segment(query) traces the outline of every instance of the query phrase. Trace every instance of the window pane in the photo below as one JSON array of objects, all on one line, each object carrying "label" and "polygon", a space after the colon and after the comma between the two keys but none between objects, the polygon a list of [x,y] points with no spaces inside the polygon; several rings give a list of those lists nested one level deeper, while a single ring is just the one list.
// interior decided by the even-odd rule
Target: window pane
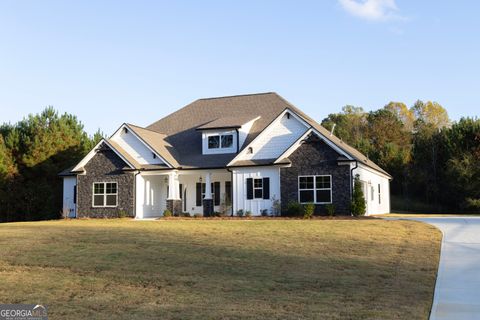
[{"label": "window pane", "polygon": [[117,196],[115,195],[107,195],[106,198],[106,203],[107,201],[106,205],[109,206],[116,206],[117,198]]},{"label": "window pane", "polygon": [[109,194],[113,194],[117,193],[117,184],[115,183],[106,183],[106,193]]},{"label": "window pane", "polygon": [[317,190],[316,193],[317,197],[316,201],[319,203],[324,202],[331,202],[331,195],[330,190]]},{"label": "window pane", "polygon": [[254,179],[254,188],[262,188],[263,184],[263,179]]},{"label": "window pane", "polygon": [[310,190],[306,191],[300,191],[300,202],[303,203],[313,203],[314,201],[314,192],[313,190]]},{"label": "window pane", "polygon": [[317,176],[316,179],[316,187],[317,189],[330,188],[331,186],[331,181],[330,176]]},{"label": "window pane", "polygon": [[314,185],[314,177],[300,177],[299,180],[299,185],[300,189],[313,189]]},{"label": "window pane", "polygon": [[102,195],[94,195],[94,206],[104,206],[104,196]]},{"label": "window pane", "polygon": [[224,148],[228,148],[232,147],[233,143],[233,135],[222,135],[221,142],[221,147]]},{"label": "window pane", "polygon": [[102,183],[95,183],[94,186],[94,194],[103,194],[104,192],[104,184]]},{"label": "window pane", "polygon": [[261,189],[255,189],[254,192],[254,198],[263,198],[263,190]]},{"label": "window pane", "polygon": [[208,137],[208,148],[211,149],[219,148],[220,144],[220,137],[218,136],[212,136]]}]

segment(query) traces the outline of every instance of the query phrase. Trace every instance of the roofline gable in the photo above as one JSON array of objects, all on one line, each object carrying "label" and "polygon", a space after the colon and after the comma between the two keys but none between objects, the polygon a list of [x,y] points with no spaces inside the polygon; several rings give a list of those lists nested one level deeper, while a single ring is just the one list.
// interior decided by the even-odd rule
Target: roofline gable
[{"label": "roofline gable", "polygon": [[73,172],[77,172],[83,167],[95,156],[98,151],[99,146],[103,143],[104,143],[113,151],[132,169],[136,169],[134,165],[131,163],[119,152],[104,138],[102,138],[88,154],[70,171]]},{"label": "roofline gable", "polygon": [[[152,147],[142,138],[136,133],[134,129],[132,129],[131,125],[127,123],[123,123],[110,137],[109,139],[111,139],[119,133],[123,128],[127,128],[135,137],[153,153],[161,160],[170,168],[171,168],[175,167],[165,159],[159,152]],[[153,131],[148,129],[144,129],[150,131],[155,132]]]}]

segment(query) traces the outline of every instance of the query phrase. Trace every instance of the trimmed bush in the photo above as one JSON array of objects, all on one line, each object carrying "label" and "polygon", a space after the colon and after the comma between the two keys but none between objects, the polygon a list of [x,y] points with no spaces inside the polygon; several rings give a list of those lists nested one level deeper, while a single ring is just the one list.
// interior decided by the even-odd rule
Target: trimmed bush
[{"label": "trimmed bush", "polygon": [[326,207],[327,215],[333,217],[331,216],[335,216],[335,206],[332,204],[328,204],[324,207]]},{"label": "trimmed bush", "polygon": [[304,219],[309,219],[313,216],[315,209],[315,204],[311,203],[308,203],[303,206],[304,211],[303,216]]},{"label": "trimmed bush", "polygon": [[362,188],[359,175],[357,174],[355,178],[354,185],[353,198],[351,204],[351,212],[353,216],[361,216],[365,215],[366,211],[366,204],[364,194]]},{"label": "trimmed bush", "polygon": [[261,210],[261,216],[265,217],[268,216],[268,209],[265,209]]},{"label": "trimmed bush", "polygon": [[243,209],[239,209],[241,210],[238,210],[236,214],[237,214],[238,217],[243,217],[244,216],[244,212]]},{"label": "trimmed bush", "polygon": [[173,215],[171,211],[167,209],[165,211],[164,209],[163,216],[164,217],[172,217]]},{"label": "trimmed bush", "polygon": [[297,217],[302,216],[303,216],[304,212],[304,207],[299,203],[295,201],[292,201],[287,204],[287,209],[286,207],[287,212],[287,216]]},{"label": "trimmed bush", "polygon": [[118,218],[124,218],[128,216],[128,213],[124,210],[120,210],[118,213]]},{"label": "trimmed bush", "polygon": [[245,212],[245,216],[247,217],[251,217],[252,216],[252,212],[248,210]]}]

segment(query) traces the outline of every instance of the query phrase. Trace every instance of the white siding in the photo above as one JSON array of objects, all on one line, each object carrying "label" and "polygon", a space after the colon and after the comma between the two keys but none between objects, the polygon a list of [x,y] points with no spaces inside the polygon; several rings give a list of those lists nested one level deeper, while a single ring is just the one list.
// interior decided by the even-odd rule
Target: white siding
[{"label": "white siding", "polygon": [[111,138],[117,143],[139,163],[142,164],[165,164],[159,157],[153,158],[153,152],[129,130],[126,134],[123,129],[118,131],[115,136]]},{"label": "white siding", "polygon": [[[280,200],[280,169],[277,167],[249,167],[247,168],[240,168],[232,170],[233,175],[233,179],[232,183],[233,187],[233,209],[235,214],[240,209],[247,211],[251,211],[253,215],[261,215],[261,210],[267,209],[270,215],[273,204],[273,199],[277,199]],[[266,178],[266,177],[270,178],[270,199],[257,199],[247,200],[247,188],[246,184],[247,178]]]},{"label": "white siding", "polygon": [[254,123],[259,117],[257,118],[252,120],[246,123],[238,130],[239,136],[239,145],[240,145],[239,149],[241,149],[247,137],[250,132],[251,128],[252,127]]},{"label": "white siding", "polygon": [[[359,164],[357,169],[353,171],[353,176],[359,175],[363,186],[367,207],[367,211],[366,215],[381,214],[390,213],[390,182],[388,178],[378,173],[374,170],[367,167],[363,165]],[[378,186],[380,185],[380,191],[381,201],[379,202]],[[372,189],[373,191],[373,200],[372,197]]]},{"label": "white siding", "polygon": [[253,154],[245,154],[242,160],[259,159],[271,159],[276,158],[282,154],[285,151],[298,139],[306,132],[308,128],[292,115],[288,118],[285,114],[280,120],[267,129],[250,145],[253,150]]},{"label": "white siding", "polygon": [[76,217],[76,207],[74,197],[74,189],[76,185],[76,177],[74,176],[63,177],[63,211],[64,215],[70,217],[68,218],[72,218]]}]

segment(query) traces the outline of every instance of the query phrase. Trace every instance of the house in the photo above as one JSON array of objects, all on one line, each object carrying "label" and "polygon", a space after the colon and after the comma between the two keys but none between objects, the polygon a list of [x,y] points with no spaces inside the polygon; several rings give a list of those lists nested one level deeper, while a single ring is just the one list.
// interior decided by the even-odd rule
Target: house
[{"label": "house", "polygon": [[345,143],[300,110],[275,93],[262,93],[234,96],[199,99],[145,128],[125,123],[109,138],[100,141],[76,166],[61,173],[64,181],[64,209],[72,217],[115,217],[122,214],[140,219],[160,217],[167,208],[175,214],[184,213],[209,215],[214,211],[224,210],[234,215],[240,210],[249,211],[254,215],[279,213],[280,205],[283,211],[289,202],[315,203],[315,214],[326,213],[326,204],[333,204],[336,214],[349,214],[354,178],[358,174],[362,183],[367,205],[367,214],[381,214],[390,212],[390,175],[358,151]]}]

